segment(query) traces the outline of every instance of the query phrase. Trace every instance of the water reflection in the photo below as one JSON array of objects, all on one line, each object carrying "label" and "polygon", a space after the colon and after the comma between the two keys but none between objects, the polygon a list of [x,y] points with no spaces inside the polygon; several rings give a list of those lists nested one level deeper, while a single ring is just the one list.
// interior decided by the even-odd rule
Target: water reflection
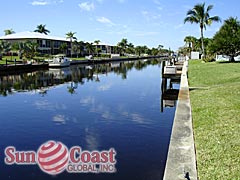
[{"label": "water reflection", "polygon": [[[100,82],[102,75],[106,75],[111,72],[113,72],[118,75],[123,79],[127,79],[127,73],[134,68],[137,70],[141,70],[146,67],[150,64],[155,65],[160,63],[160,60],[154,60],[130,61],[101,64],[86,65],[88,66],[78,65],[60,69],[50,69],[47,71],[38,71],[29,73],[25,73],[17,75],[0,76],[0,95],[5,96],[11,95],[15,92],[24,92],[35,91],[43,96],[47,94],[48,88],[69,82],[71,84],[67,87],[67,91],[71,94],[75,94],[77,88],[79,84],[82,85],[87,82],[91,81]],[[111,86],[111,84],[107,84],[99,87],[98,91],[104,91],[108,90]]]},{"label": "water reflection", "polygon": [[[4,148],[10,145],[14,145],[18,150],[37,150],[40,144],[49,140],[61,141],[69,147],[76,145],[80,145],[83,149],[90,150],[104,150],[113,147],[117,150],[117,174],[77,174],[63,173],[58,176],[57,179],[119,180],[126,179],[136,180],[155,179],[162,179],[165,165],[175,108],[165,108],[164,112],[160,112],[160,105],[164,103],[159,103],[160,96],[166,104],[166,92],[175,89],[176,84],[171,79],[161,80],[161,60],[146,60],[144,61],[139,61],[112,63],[82,66],[74,66],[63,69],[50,69],[47,71],[41,71],[11,76],[4,76],[0,77],[1,94],[0,99],[0,113],[2,116],[0,123],[0,132],[1,138],[0,149],[4,150]],[[36,166],[21,167],[17,166],[6,166],[4,163],[4,156],[1,157],[0,173],[0,179],[54,179],[44,173]]]}]

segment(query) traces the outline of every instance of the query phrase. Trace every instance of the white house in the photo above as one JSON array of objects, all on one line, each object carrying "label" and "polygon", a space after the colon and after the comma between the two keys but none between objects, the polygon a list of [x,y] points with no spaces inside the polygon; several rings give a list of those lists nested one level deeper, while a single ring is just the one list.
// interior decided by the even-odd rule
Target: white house
[{"label": "white house", "polygon": [[71,50],[71,43],[69,39],[64,38],[60,37],[52,36],[47,35],[36,32],[33,32],[28,31],[24,32],[21,32],[7,35],[0,37],[0,40],[4,40],[9,42],[12,44],[16,42],[22,42],[29,41],[27,40],[33,41],[39,44],[39,46],[38,48],[40,53],[45,54],[56,54],[61,53],[60,50],[60,48],[61,44],[66,43],[67,45],[67,54],[70,54]]}]

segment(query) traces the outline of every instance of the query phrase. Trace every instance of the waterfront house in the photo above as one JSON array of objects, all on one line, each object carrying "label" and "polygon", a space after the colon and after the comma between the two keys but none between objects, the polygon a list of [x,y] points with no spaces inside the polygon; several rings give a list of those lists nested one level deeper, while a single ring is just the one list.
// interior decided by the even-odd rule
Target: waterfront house
[{"label": "waterfront house", "polygon": [[7,35],[0,37],[0,40],[4,40],[12,44],[16,43],[17,42],[25,42],[29,40],[34,42],[38,43],[39,47],[38,48],[39,53],[44,54],[49,54],[54,55],[60,53],[62,53],[60,46],[65,43],[67,44],[67,49],[63,52],[69,55],[71,51],[71,44],[70,40],[65,38],[47,35],[36,32],[32,32],[28,31],[25,32],[21,32]]}]

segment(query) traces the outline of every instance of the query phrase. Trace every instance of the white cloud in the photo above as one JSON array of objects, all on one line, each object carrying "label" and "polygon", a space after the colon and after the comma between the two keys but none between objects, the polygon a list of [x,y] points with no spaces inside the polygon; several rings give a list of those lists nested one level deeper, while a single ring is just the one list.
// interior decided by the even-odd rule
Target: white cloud
[{"label": "white cloud", "polygon": [[104,24],[111,25],[111,26],[115,24],[109,19],[105,17],[100,17],[96,19],[98,20],[97,21]]},{"label": "white cloud", "polygon": [[41,6],[48,5],[50,3],[46,1],[34,1],[30,3],[34,6]]},{"label": "white cloud", "polygon": [[106,91],[110,89],[111,88],[111,84],[104,84],[106,85],[102,85],[97,88],[99,92],[100,91]]},{"label": "white cloud", "polygon": [[49,0],[34,0],[36,1],[32,1],[30,4],[34,6],[43,6],[53,4],[63,3],[65,1],[61,0],[57,0],[53,1]]},{"label": "white cloud", "polygon": [[87,96],[87,97],[82,98],[80,101],[81,104],[85,106],[94,105],[95,105],[95,98],[91,96]]},{"label": "white cloud", "polygon": [[148,11],[141,11],[141,13],[148,21],[152,20],[156,20],[161,18],[161,15],[159,14],[152,13]]},{"label": "white cloud", "polygon": [[89,11],[91,11],[95,9],[94,3],[92,2],[93,3],[87,2],[82,2],[84,3],[80,3],[79,6],[82,10]]},{"label": "white cloud", "polygon": [[66,122],[66,117],[63,115],[58,114],[59,115],[55,115],[53,118],[53,122],[61,124],[65,124]]}]

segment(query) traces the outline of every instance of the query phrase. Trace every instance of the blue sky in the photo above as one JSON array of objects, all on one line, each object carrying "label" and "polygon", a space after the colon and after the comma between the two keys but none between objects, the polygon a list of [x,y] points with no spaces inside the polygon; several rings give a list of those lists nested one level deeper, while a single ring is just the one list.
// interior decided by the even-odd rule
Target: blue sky
[{"label": "blue sky", "polygon": [[[156,47],[160,44],[166,48],[170,48],[176,50],[184,44],[183,40],[185,36],[192,35],[196,37],[200,37],[200,33],[198,25],[184,24],[183,21],[186,15],[187,10],[191,9],[195,4],[205,2],[194,0],[7,0],[9,1],[2,0],[0,3],[1,8],[0,15],[0,36],[4,35],[4,29],[12,29],[16,32],[29,31],[35,30],[37,25],[42,24],[46,24],[46,28],[51,31],[50,35],[64,37],[66,33],[70,31],[77,32],[76,36],[78,40],[89,41],[93,41],[98,39],[103,42],[115,45],[123,38],[126,38],[135,45],[146,45],[149,47]],[[210,13],[211,16],[218,15],[223,20],[231,16],[240,18],[240,0],[209,0],[205,1],[207,5],[211,4],[215,6]],[[205,31],[205,37],[212,37],[218,30],[222,23],[215,23]]]}]

